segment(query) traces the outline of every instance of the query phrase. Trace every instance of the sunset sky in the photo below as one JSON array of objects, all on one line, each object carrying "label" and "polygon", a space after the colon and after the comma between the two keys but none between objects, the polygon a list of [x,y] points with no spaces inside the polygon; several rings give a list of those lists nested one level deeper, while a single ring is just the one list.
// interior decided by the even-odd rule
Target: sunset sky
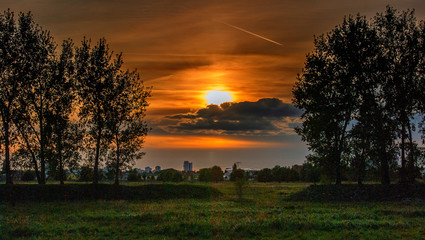
[{"label": "sunset sky", "polygon": [[[84,36],[95,42],[101,37],[105,37],[112,50],[123,53],[126,68],[137,68],[145,85],[153,87],[147,118],[152,130],[146,139],[144,158],[137,162],[136,167],[154,166],[181,169],[185,160],[192,161],[195,169],[217,165],[228,168],[235,162],[240,162],[240,167],[258,169],[277,165],[286,166],[303,163],[308,152],[306,146],[294,132],[293,127],[299,123],[299,111],[291,105],[291,88],[302,68],[306,54],[313,49],[313,36],[328,32],[342,21],[345,15],[360,13],[369,17],[385,10],[387,4],[402,10],[415,8],[417,19],[425,19],[425,4],[420,0],[391,1],[371,0],[354,1],[282,0],[189,1],[167,0],[74,0],[0,0],[0,10],[6,10],[32,12],[37,23],[51,32],[58,44],[69,37],[78,45]],[[220,107],[207,103],[219,103],[230,100],[234,104],[225,104]]]}]

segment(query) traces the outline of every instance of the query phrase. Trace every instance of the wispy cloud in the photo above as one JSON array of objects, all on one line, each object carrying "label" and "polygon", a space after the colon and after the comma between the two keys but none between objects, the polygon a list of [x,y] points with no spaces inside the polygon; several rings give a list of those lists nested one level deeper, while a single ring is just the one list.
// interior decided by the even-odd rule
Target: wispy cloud
[{"label": "wispy cloud", "polygon": [[256,37],[267,41],[277,45],[282,46],[282,44],[276,41],[270,39],[258,34],[252,32],[237,26],[221,21],[215,20],[216,22],[221,23],[228,26],[236,29],[249,34]]}]

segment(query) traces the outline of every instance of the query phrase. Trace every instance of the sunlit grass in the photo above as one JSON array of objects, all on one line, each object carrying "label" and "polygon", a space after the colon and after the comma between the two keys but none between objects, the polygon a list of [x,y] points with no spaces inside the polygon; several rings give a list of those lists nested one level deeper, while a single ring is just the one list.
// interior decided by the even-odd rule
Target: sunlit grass
[{"label": "sunlit grass", "polygon": [[0,239],[108,239],[241,239],[342,239],[423,239],[425,235],[425,226],[423,222],[425,215],[425,203],[416,201],[400,202],[323,203],[299,202],[288,201],[286,197],[308,186],[302,183],[273,183],[269,184],[251,183],[244,191],[243,200],[238,200],[232,183],[211,184],[224,194],[217,199],[180,199],[153,201],[105,201],[32,203],[0,204]]}]

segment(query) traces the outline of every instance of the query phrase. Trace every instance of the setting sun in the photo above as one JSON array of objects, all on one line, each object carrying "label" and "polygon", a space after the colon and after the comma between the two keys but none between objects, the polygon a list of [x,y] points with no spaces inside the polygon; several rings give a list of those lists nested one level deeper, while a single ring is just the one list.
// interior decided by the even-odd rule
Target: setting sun
[{"label": "setting sun", "polygon": [[230,102],[232,101],[232,97],[229,92],[225,91],[207,91],[207,95],[205,96],[205,100],[206,98],[208,104],[214,104],[219,105],[222,103],[226,102]]}]

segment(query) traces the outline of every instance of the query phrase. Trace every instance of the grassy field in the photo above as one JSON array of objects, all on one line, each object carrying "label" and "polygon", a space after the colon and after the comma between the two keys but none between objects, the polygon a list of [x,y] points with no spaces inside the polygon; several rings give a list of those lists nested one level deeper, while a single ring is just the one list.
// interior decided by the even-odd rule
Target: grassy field
[{"label": "grassy field", "polygon": [[244,190],[243,200],[238,200],[232,183],[212,184],[224,194],[215,199],[179,199],[152,201],[98,201],[38,203],[40,202],[0,203],[0,239],[199,239],[425,239],[425,203],[418,200],[398,202],[359,202],[355,203],[297,202],[286,200],[290,195],[301,190],[308,185],[297,183],[272,184],[252,183]]}]

